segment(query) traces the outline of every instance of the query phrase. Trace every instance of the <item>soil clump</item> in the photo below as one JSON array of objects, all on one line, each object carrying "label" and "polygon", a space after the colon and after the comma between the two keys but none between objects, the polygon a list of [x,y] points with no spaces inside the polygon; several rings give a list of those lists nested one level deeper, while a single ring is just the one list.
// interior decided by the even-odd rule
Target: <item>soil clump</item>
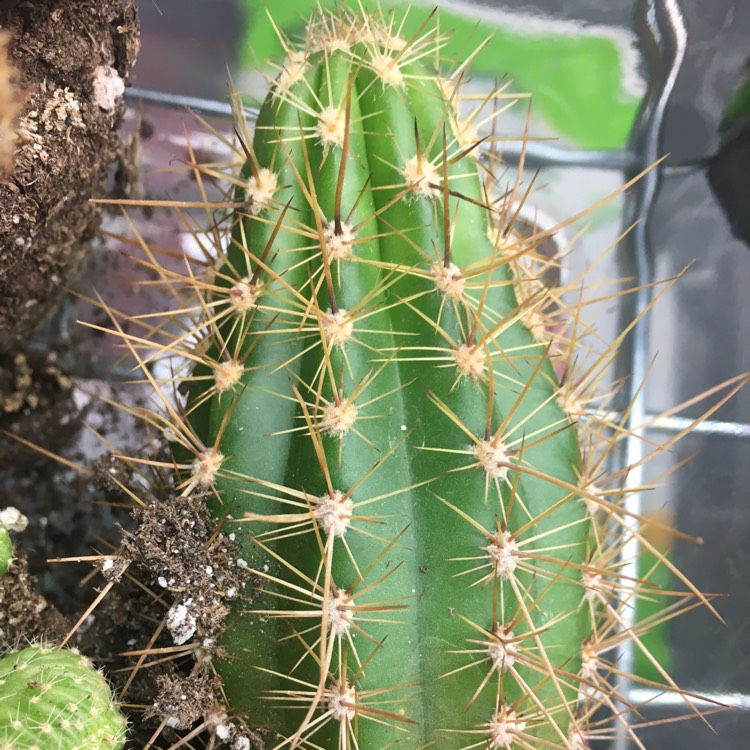
[{"label": "soil clump", "polygon": [[138,15],[133,0],[38,0],[34,2],[0,2],[0,30],[8,41],[9,62],[17,72],[14,83],[26,98],[22,110],[17,114],[15,150],[12,167],[0,180],[0,349],[12,350],[20,340],[28,335],[50,310],[64,285],[71,282],[84,256],[87,242],[98,225],[98,210],[88,199],[103,195],[110,168],[120,149],[117,131],[126,108],[122,95],[139,47]]}]

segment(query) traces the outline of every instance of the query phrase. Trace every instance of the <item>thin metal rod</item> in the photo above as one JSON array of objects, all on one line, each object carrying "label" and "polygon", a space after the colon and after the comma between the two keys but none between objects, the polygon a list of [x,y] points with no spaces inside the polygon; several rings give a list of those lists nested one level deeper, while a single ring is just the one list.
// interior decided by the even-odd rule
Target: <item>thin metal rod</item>
[{"label": "thin metal rod", "polygon": [[[523,152],[525,168],[532,169],[547,167],[577,167],[615,171],[637,171],[636,167],[641,164],[641,158],[628,149],[622,150],[593,151],[560,146],[554,143],[537,141],[509,141],[503,145],[502,153],[506,160],[518,159]],[[704,169],[708,166],[711,157],[701,156],[671,162],[663,167],[662,172],[663,177],[684,176]]]},{"label": "thin metal rod", "polygon": [[[705,420],[697,424],[690,417],[673,416],[661,417],[658,413],[646,412],[644,416],[644,422],[642,426],[647,430],[657,430],[676,433],[691,427],[691,434],[706,435],[745,439],[750,438],[750,424],[740,422],[713,420]],[[623,413],[615,410],[599,410],[594,414],[601,422],[620,423],[623,417]]]},{"label": "thin metal rod", "polygon": [[[640,709],[646,705],[651,708],[686,708],[686,696],[673,692],[660,692],[652,689],[635,687],[629,692],[628,699]],[[699,709],[707,709],[721,707],[727,707],[750,712],[750,695],[736,692],[728,693],[721,693],[701,691],[702,698],[688,697],[689,703]]]},{"label": "thin metal rod", "polygon": [[[215,116],[230,119],[234,116],[231,106],[228,102],[186,95],[175,94],[143,88],[132,87],[125,90],[125,99],[132,103],[148,103],[173,108],[188,109],[202,115]],[[243,106],[243,111],[248,119],[255,120],[259,110],[255,107]]]},{"label": "thin metal rod", "polygon": [[[746,439],[750,438],[750,424],[727,421],[711,420],[706,420],[693,427],[692,434],[717,436]],[[649,422],[649,428],[671,432],[679,432],[689,427],[694,422],[690,418],[673,416],[669,417],[660,417],[654,415],[645,417]]]},{"label": "thin metal rod", "polygon": [[[645,452],[642,424],[646,421],[643,393],[638,393],[648,371],[648,317],[644,315],[654,297],[650,283],[654,278],[653,257],[650,245],[650,224],[662,177],[661,170],[655,167],[645,175],[627,195],[623,220],[625,228],[638,222],[620,246],[618,256],[622,277],[635,279],[640,290],[625,297],[621,310],[621,330],[638,317],[641,321],[623,344],[615,364],[616,377],[627,377],[626,400],[632,404],[624,429],[631,432],[624,443],[617,468],[636,466],[628,474],[625,484],[630,488],[641,486],[643,479],[641,460]],[[685,55],[687,36],[684,21],[677,0],[637,0],[635,7],[636,28],[649,71],[648,87],[630,137],[629,150],[641,160],[625,174],[628,180],[653,163],[662,155],[662,139],[665,111]],[[628,541],[623,545],[621,574],[624,581],[637,580],[638,539],[635,533],[630,533]],[[626,585],[617,595],[623,602],[624,628],[632,628],[635,623],[635,603],[631,589]],[[634,665],[634,646],[630,643],[619,655],[618,670],[625,674],[632,672]],[[626,493],[627,512],[636,516],[641,513],[641,498],[637,492]],[[631,744],[627,731],[621,731],[615,739],[614,750],[627,750]],[[617,684],[618,691],[628,700],[632,700],[633,684],[623,677]],[[632,520],[628,522],[636,532],[637,522]]]},{"label": "thin metal rod", "polygon": [[[526,168],[533,169],[548,167],[577,167],[615,171],[631,170],[641,162],[640,158],[628,150],[614,150],[598,151],[567,148],[547,141],[507,141],[503,146],[503,155],[506,161],[518,160],[523,152]],[[231,119],[234,115],[229,103],[216,100],[133,87],[126,90],[126,99],[132,103],[145,103],[174,108],[187,109],[202,115]],[[664,176],[681,176],[704,169],[711,158],[702,156],[673,162],[663,169]],[[257,119],[258,107],[243,106],[243,112],[249,120]]]}]

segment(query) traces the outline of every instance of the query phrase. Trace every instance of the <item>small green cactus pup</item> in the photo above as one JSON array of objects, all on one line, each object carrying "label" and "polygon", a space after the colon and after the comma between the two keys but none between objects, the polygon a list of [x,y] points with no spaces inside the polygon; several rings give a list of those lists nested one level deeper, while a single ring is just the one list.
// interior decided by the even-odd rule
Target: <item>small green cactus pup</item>
[{"label": "small green cactus pup", "polygon": [[126,721],[114,703],[109,685],[105,679],[86,658],[74,650],[36,645],[18,651],[9,653],[0,658],[0,750],[120,750],[125,743]]},{"label": "small green cactus pup", "polygon": [[[577,346],[587,331],[576,304],[566,309],[564,290],[548,290],[540,281],[557,262],[535,253],[542,236],[522,239],[513,234],[513,218],[526,188],[508,183],[492,135],[505,102],[502,91],[477,99],[468,115],[460,106],[465,62],[446,75],[437,54],[444,40],[435,26],[404,40],[395,19],[339,11],[315,15],[300,46],[291,47],[259,115],[252,141],[241,118],[236,123],[244,169],[228,178],[235,194],[209,233],[219,258],[208,274],[178,274],[149,260],[178,301],[175,312],[135,319],[139,334],[126,333],[111,309],[115,331],[143,368],[166,412],[144,414],[176,443],[174,459],[163,463],[181,494],[205,493],[217,518],[236,534],[254,580],[230,616],[221,644],[228,658],[216,661],[228,712],[263,730],[272,747],[431,750],[587,748],[590,737],[610,736],[624,715],[615,686],[617,652],[630,637],[637,648],[649,621],[627,628],[631,598],[640,595],[640,582],[620,576],[620,551],[637,530],[623,506],[622,476],[608,477],[603,460],[627,431],[593,412],[612,395],[603,380],[615,348],[593,353],[596,336]],[[191,374],[168,379],[168,388],[147,367],[156,357],[179,354],[194,364]],[[693,590],[676,594],[667,617],[695,605]],[[175,408],[171,386],[190,392],[182,410]],[[219,173],[209,165],[194,172],[199,181]],[[666,690],[678,690],[662,669]]]},{"label": "small green cactus pup", "polygon": [[0,525],[0,576],[4,575],[9,570],[13,557],[13,547],[8,529],[4,526]]},{"label": "small green cactus pup", "polygon": [[11,507],[8,507],[0,511],[0,577],[8,571],[13,560],[13,545],[10,536],[10,532],[21,532],[28,526],[28,519],[16,509]]}]

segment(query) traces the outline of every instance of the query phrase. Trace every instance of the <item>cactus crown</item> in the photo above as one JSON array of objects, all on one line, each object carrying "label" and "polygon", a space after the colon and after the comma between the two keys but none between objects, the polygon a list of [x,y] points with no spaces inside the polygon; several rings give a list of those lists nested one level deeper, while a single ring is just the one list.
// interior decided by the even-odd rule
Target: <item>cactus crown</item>
[{"label": "cactus crown", "polygon": [[[653,662],[667,690],[680,692],[641,641],[648,628],[708,600],[686,582],[683,590],[660,592],[673,600],[666,613],[624,630],[627,609],[653,591],[647,579],[628,580],[620,574],[622,546],[641,533],[624,504],[626,471],[608,474],[606,459],[627,430],[599,413],[614,393],[601,385],[617,346],[593,353],[598,336],[580,317],[580,303],[566,304],[568,289],[547,287],[542,281],[561,261],[537,251],[550,232],[518,236],[514,217],[528,195],[519,178],[508,183],[494,126],[509,97],[499,88],[480,98],[462,95],[468,60],[446,73],[438,58],[444,37],[428,22],[408,40],[395,16],[338,11],[316,13],[301,44],[289,44],[251,136],[242,117],[235,122],[242,169],[225,174],[231,193],[216,207],[211,264],[180,273],[160,263],[141,237],[148,261],[177,301],[176,310],[127,320],[108,307],[114,330],[153,386],[160,408],[139,413],[173,442],[173,459],[144,461],[170,475],[180,495],[205,494],[216,518],[235,533],[253,581],[227,622],[218,669],[228,710],[244,717],[270,747],[468,750],[472,748],[585,748],[614,729],[636,736],[619,703],[617,652],[628,639]],[[194,651],[198,601],[188,598],[171,608],[165,622],[185,651]],[[158,380],[148,367],[157,357],[178,355],[190,371]],[[193,166],[200,186],[217,168]],[[237,738],[222,722],[215,736]]]}]

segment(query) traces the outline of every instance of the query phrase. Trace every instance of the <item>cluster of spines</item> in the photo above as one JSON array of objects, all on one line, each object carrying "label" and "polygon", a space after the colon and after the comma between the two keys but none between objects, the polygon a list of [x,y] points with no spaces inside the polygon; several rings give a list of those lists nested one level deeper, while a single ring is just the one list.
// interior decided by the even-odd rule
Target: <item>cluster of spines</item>
[{"label": "cluster of spines", "polygon": [[[485,126],[492,128],[499,96],[489,96],[465,118],[458,113],[464,66],[440,83],[443,113],[430,133],[415,127],[416,153],[402,153],[398,183],[379,187],[389,198],[365,210],[371,187],[362,179],[354,201],[344,208],[342,194],[351,195],[351,156],[374,125],[361,115],[350,85],[331,82],[343,69],[345,82],[364,67],[372,74],[370,86],[405,93],[421,60],[436,57],[442,38],[433,30],[407,40],[391,19],[321,14],[314,20],[302,49],[292,49],[273,83],[270,111],[287,113],[278,121],[261,121],[254,148],[242,119],[237,122],[238,152],[247,169],[227,177],[233,196],[206,209],[232,208],[214,225],[209,270],[168,271],[139,237],[149,265],[178,300],[175,311],[122,321],[112,309],[113,329],[153,385],[160,405],[141,417],[176,444],[174,462],[149,462],[175,474],[179,493],[210,492],[223,519],[241,507],[249,560],[263,593],[243,613],[269,652],[287,651],[281,664],[259,660],[257,647],[230,634],[227,700],[240,710],[247,697],[233,693],[233,669],[259,673],[250,722],[297,708],[299,726],[277,745],[313,747],[332,741],[341,750],[359,747],[360,731],[368,722],[392,728],[393,743],[410,747],[412,726],[426,720],[436,732],[430,741],[447,748],[587,748],[589,741],[625,731],[637,741],[638,721],[618,687],[626,677],[618,669],[618,655],[627,643],[645,652],[643,632],[707,600],[685,582],[685,591],[658,592],[675,600],[661,617],[629,627],[624,612],[639,597],[654,594],[647,581],[622,577],[622,550],[633,535],[646,544],[625,504],[625,471],[608,475],[606,460],[627,432],[625,417],[606,412],[615,390],[602,384],[622,337],[598,354],[590,355],[591,330],[581,321],[580,280],[552,290],[541,281],[561,261],[535,253],[546,232],[522,238],[513,233],[514,207],[525,199],[518,182],[500,191],[496,173],[503,166],[491,135],[483,140],[487,162],[478,161],[480,136],[466,133],[490,110]],[[435,681],[448,685],[460,675],[475,675],[475,688],[455,700],[457,718],[428,716],[415,705],[424,686],[413,680],[374,685],[369,677],[388,647],[383,632],[406,648],[418,605],[417,589],[394,593],[404,556],[421,545],[398,500],[418,490],[434,501],[429,513],[452,513],[456,534],[474,540],[475,554],[446,560],[440,575],[463,582],[469,596],[484,596],[491,606],[490,620],[476,623],[454,602],[442,603],[466,634],[461,643],[440,645],[453,661]],[[441,418],[461,435],[462,449],[410,442],[422,424],[401,422],[385,447],[374,444],[366,425],[393,419],[394,406],[424,384],[388,376],[395,363],[427,365],[451,374],[452,386],[440,395],[426,387],[424,420]],[[224,438],[241,418],[249,441],[283,439],[309,461],[287,483],[238,469]],[[377,492],[370,489],[408,449],[445,455],[447,470]],[[491,252],[461,268],[453,255],[457,222],[474,207],[484,211]],[[448,476],[482,477],[484,507],[494,503],[495,524],[487,526],[462,509],[461,497],[441,495],[441,482]],[[421,247],[410,228],[388,225],[389,210],[398,203],[428,205],[439,236],[432,246]],[[570,455],[566,478],[538,471],[529,457],[576,429],[582,458]],[[279,432],[240,414],[246,394],[261,393],[295,417]],[[414,334],[377,328],[392,308],[433,330],[431,346],[413,342]],[[369,242],[391,235],[412,252],[413,264],[363,257]],[[559,496],[549,508],[533,513],[520,487],[525,476],[549,483]],[[346,266],[370,264],[377,282],[353,305],[342,306],[352,277]],[[462,389],[481,391],[485,404],[472,425],[446,402]],[[162,356],[185,358],[193,374],[157,381],[148,368]],[[555,629],[574,620],[583,621],[573,655],[560,659]],[[576,588],[578,605],[551,613],[542,610],[552,589]],[[512,286],[516,303],[501,313],[487,303],[493,291]],[[364,456],[345,490],[331,479],[348,471],[353,442]],[[465,716],[480,701],[492,707],[485,719],[466,726]],[[176,406],[172,389],[188,382],[192,391],[186,407]],[[355,550],[357,537],[373,541],[380,550],[362,559]],[[562,530],[544,527],[563,508],[575,508]],[[503,336],[520,325],[531,333],[506,349]],[[328,80],[316,90],[308,78],[315,59]],[[321,195],[314,171],[327,172],[330,195]],[[541,427],[530,428],[540,410],[558,416]],[[217,172],[194,164],[198,185]],[[429,295],[439,300],[431,318],[420,304]],[[526,407],[530,392],[541,387],[543,395],[537,407]],[[504,418],[497,422],[495,400],[505,394]],[[333,576],[333,568],[350,574],[346,586]],[[301,364],[317,352],[317,365],[303,371]],[[679,690],[663,670],[664,690]],[[579,541],[557,541],[570,528]],[[394,668],[407,653],[389,657]],[[399,294],[413,280],[415,293]]]}]

